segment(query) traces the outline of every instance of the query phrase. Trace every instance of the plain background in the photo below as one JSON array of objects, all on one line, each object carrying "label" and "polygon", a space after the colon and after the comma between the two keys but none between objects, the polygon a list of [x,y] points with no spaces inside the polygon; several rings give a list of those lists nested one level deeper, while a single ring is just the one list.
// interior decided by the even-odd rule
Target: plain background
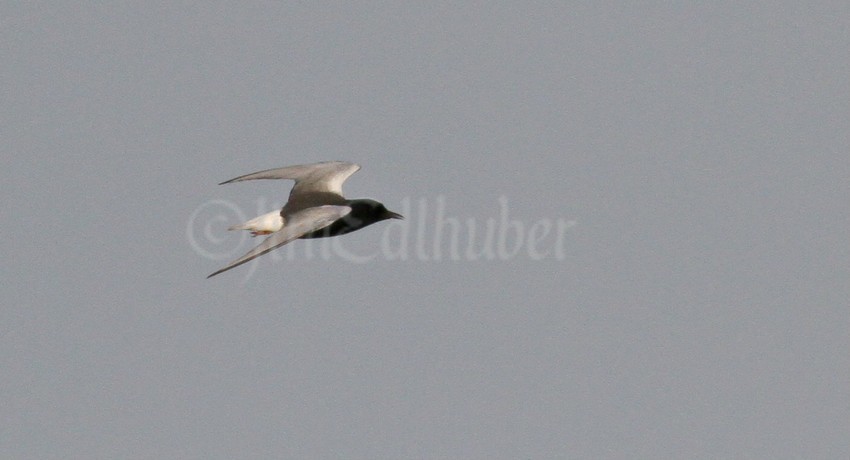
[{"label": "plain background", "polygon": [[[0,127],[3,258],[0,324],[0,457],[9,459],[308,458],[850,458],[850,343],[848,214],[850,166],[850,2],[718,2],[671,5],[667,2],[490,2],[265,2],[5,2],[0,9]],[[226,261],[202,257],[186,237],[189,216],[215,198],[235,203],[251,218],[259,198],[285,200],[289,182],[217,186],[217,182],[256,170],[337,158],[364,165],[345,185],[348,196],[376,198],[396,210],[404,200],[445,200],[447,214],[480,222],[499,215],[499,197],[506,197],[512,218],[526,223],[563,218],[577,221],[565,238],[566,257],[535,260],[521,254],[508,260],[392,261],[379,257],[365,265],[319,258],[263,264],[243,283],[246,270],[204,279]],[[345,248],[366,253],[382,244],[385,222],[344,237]],[[247,252],[250,243],[223,231],[217,236]]]}]

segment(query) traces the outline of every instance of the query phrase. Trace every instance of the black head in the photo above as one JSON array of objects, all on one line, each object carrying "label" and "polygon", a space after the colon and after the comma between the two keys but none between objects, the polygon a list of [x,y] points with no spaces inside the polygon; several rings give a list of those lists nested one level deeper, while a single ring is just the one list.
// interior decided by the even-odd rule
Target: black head
[{"label": "black head", "polygon": [[388,219],[404,219],[400,214],[390,211],[381,203],[370,199],[359,199],[355,200],[350,200],[346,205],[352,208],[350,215],[353,219],[363,221],[366,225]]}]

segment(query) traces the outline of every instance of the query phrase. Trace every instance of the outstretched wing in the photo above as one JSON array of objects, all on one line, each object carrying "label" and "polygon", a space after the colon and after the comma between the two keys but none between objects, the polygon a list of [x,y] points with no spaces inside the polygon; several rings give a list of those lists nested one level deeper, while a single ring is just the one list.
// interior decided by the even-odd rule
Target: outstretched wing
[{"label": "outstretched wing", "polygon": [[333,206],[327,205],[307,209],[294,213],[287,217],[285,225],[282,229],[272,234],[256,247],[238,259],[211,274],[207,278],[211,277],[250,261],[298,238],[307,233],[322,229],[351,212],[351,208],[347,206]]},{"label": "outstretched wing", "polygon": [[283,167],[261,171],[245,175],[223,182],[219,185],[248,180],[261,179],[289,179],[296,181],[290,195],[290,199],[294,195],[305,193],[330,193],[342,196],[342,185],[349,177],[360,169],[359,165],[352,163],[337,161],[330,161],[312,164]]}]

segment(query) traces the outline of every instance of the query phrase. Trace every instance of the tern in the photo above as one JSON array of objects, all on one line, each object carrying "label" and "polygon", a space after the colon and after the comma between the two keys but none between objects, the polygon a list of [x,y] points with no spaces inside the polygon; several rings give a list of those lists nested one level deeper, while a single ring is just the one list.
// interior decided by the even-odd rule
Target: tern
[{"label": "tern", "polygon": [[261,215],[242,224],[232,226],[227,230],[249,230],[253,236],[268,235],[266,239],[246,254],[211,274],[207,278],[214,276],[248,262],[296,239],[331,237],[348,233],[387,219],[404,219],[400,214],[390,211],[381,203],[370,199],[345,199],[342,194],[342,185],[349,177],[360,169],[359,164],[337,161],[331,161],[271,169],[243,175],[223,182],[218,185],[257,179],[287,179],[295,181],[287,202],[281,210]]}]

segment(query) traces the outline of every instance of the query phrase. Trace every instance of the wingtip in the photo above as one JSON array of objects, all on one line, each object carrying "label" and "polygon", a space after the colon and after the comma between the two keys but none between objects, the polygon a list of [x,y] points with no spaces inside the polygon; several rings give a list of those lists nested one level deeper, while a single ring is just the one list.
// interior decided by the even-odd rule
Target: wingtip
[{"label": "wingtip", "polygon": [[208,279],[209,279],[221,273],[222,273],[233,267],[229,267],[227,268],[218,270],[212,273],[205,278]]}]

